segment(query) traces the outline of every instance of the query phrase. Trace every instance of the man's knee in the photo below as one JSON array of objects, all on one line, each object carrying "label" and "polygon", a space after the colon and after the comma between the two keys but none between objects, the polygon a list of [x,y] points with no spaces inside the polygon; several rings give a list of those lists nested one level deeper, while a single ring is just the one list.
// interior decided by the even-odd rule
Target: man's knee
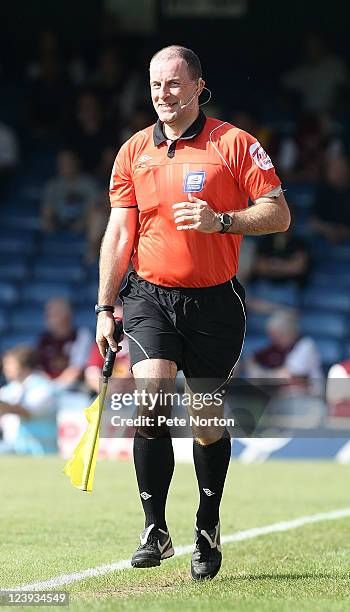
[{"label": "man's knee", "polygon": [[228,431],[225,427],[219,427],[206,431],[198,432],[198,435],[194,434],[194,441],[200,445],[206,446],[214,443],[223,438],[229,438],[230,440],[230,435]]},{"label": "man's knee", "polygon": [[141,426],[136,429],[136,434],[141,437],[149,439],[156,439],[167,438],[171,437],[169,429],[167,426],[159,425],[161,426]]}]

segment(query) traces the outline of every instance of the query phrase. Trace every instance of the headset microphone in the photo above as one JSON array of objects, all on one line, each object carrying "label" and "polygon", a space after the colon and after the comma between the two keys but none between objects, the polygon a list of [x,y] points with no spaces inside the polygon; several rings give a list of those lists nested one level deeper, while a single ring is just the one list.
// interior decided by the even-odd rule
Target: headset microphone
[{"label": "headset microphone", "polygon": [[[198,91],[198,88],[197,88],[193,95],[187,103],[183,104],[181,103],[181,99],[179,103],[181,109],[186,108],[194,99]],[[200,106],[202,106],[208,103],[210,100],[212,96],[211,90],[210,90],[206,87],[204,87],[203,90],[205,89],[206,90],[209,92],[209,96],[207,100],[199,105]]]},{"label": "headset microphone", "polygon": [[186,108],[188,105],[192,104],[191,103],[194,99],[198,91],[198,88],[196,88],[196,90],[191,98],[187,103],[183,104],[182,104],[180,99],[180,107],[181,109]]}]

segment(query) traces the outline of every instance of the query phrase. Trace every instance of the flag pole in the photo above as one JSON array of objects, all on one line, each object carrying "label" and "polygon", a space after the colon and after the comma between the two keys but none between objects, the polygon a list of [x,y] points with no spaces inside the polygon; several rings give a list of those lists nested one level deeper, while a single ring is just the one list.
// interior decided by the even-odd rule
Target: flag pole
[{"label": "flag pole", "polygon": [[[107,391],[109,378],[111,377],[117,353],[108,346],[102,371],[102,376],[103,374],[101,389],[99,396],[99,407],[98,420],[95,432],[93,444],[93,450],[94,450],[98,439],[101,419],[106,395]],[[118,344],[123,332],[123,324],[121,319],[115,319],[115,328],[113,336],[115,340]],[[89,458],[89,461],[84,480],[82,490],[87,492],[88,486],[93,458],[94,452],[92,451]]]}]

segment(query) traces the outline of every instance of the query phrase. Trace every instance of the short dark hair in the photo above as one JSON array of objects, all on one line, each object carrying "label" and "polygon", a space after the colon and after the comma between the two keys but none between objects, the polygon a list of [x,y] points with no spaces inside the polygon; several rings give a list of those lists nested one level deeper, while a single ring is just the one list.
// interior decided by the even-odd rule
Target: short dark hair
[{"label": "short dark hair", "polygon": [[202,77],[202,69],[201,64],[199,58],[195,52],[188,48],[182,46],[176,45],[171,45],[163,48],[153,55],[151,62],[156,59],[168,59],[181,58],[187,63],[188,69],[190,75],[193,80],[197,80]]}]

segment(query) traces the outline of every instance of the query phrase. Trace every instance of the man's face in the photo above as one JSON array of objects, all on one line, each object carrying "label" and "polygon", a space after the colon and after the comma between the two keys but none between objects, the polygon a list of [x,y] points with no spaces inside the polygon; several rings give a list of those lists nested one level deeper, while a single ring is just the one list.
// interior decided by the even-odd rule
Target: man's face
[{"label": "man's face", "polygon": [[48,302],[46,306],[46,324],[48,329],[53,335],[58,337],[63,336],[70,330],[72,317],[69,308],[65,304],[58,300],[53,300]]},{"label": "man's face", "polygon": [[77,158],[72,154],[68,151],[61,151],[58,156],[58,172],[60,176],[68,179],[73,178],[78,174],[79,164]]},{"label": "man's face", "polygon": [[[151,62],[150,69],[150,81],[152,102],[155,109],[160,120],[166,124],[170,124],[191,115],[195,107],[198,106],[198,99],[196,94],[202,87],[198,82],[193,80],[189,73],[187,63],[181,58],[176,58],[167,60],[157,59]],[[181,108],[181,105],[187,104],[194,95],[193,99],[185,108]]]},{"label": "man's face", "polygon": [[14,355],[9,354],[4,356],[3,361],[3,370],[6,380],[10,381],[14,381],[19,380],[23,369]]}]

